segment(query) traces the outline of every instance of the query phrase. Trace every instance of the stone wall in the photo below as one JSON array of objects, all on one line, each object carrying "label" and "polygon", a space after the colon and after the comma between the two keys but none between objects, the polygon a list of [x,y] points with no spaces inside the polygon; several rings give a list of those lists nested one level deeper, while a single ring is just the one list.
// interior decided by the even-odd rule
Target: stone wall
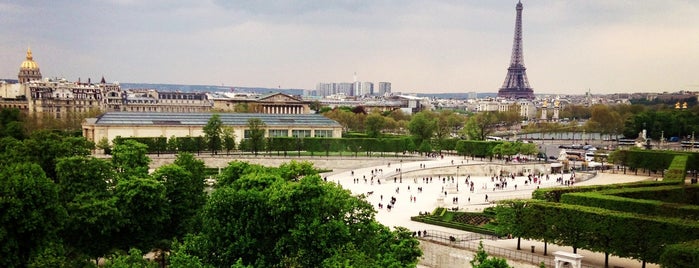
[{"label": "stone wall", "polygon": [[[219,152],[218,156],[212,156],[208,153],[203,153],[196,157],[204,161],[207,167],[218,167],[222,168],[226,167],[229,162],[237,160],[266,166],[275,167],[293,160],[298,161],[309,161],[313,162],[315,167],[323,169],[329,169],[334,171],[335,173],[349,170],[374,166],[386,165],[389,161],[396,163],[398,159],[356,157],[324,157],[320,156],[316,157],[293,157],[294,152],[288,152],[289,157],[278,157],[260,156],[256,157],[249,155],[244,156],[236,155],[225,155],[225,152]],[[175,159],[175,155],[170,154],[161,156],[149,155],[152,160],[149,168],[155,169],[163,165],[173,163]]]},{"label": "stone wall", "polygon": [[[472,267],[469,262],[473,259],[475,252],[445,244],[427,240],[420,240],[420,247],[423,252],[423,256],[419,259],[419,266],[424,267],[447,268],[457,268]],[[538,266],[527,263],[523,263],[510,260],[506,261],[511,267],[526,268],[537,268]]]},{"label": "stone wall", "polygon": [[461,177],[468,175],[477,176],[489,176],[514,173],[519,176],[525,176],[531,174],[545,173],[546,174],[550,173],[550,164],[533,162],[525,164],[514,164],[510,163],[506,164],[498,163],[474,163],[470,164],[464,161],[464,164],[459,163],[452,166],[430,168],[429,163],[427,164],[427,168],[413,171],[407,171],[403,173],[404,177],[408,176],[409,177],[438,176],[443,175],[450,176],[457,173],[457,166],[459,175]]}]

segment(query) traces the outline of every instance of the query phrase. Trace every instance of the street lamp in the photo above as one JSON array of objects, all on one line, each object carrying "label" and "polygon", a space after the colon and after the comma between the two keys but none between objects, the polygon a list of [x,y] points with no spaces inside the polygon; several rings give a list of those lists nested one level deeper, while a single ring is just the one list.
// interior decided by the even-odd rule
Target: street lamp
[{"label": "street lamp", "polygon": [[399,173],[400,181],[402,184],[402,160],[401,158],[399,168]]}]

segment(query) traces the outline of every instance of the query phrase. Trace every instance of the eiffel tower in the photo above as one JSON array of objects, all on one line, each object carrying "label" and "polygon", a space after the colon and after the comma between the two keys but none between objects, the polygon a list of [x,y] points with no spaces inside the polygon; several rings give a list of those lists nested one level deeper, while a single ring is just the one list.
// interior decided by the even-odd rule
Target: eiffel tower
[{"label": "eiffel tower", "polygon": [[523,6],[520,0],[516,6],[516,21],[513,46],[510,65],[504,82],[498,93],[498,97],[513,99],[518,99],[522,98],[527,99],[534,99],[534,95],[533,90],[530,86],[526,74],[526,69],[524,66],[522,46],[522,14]]}]

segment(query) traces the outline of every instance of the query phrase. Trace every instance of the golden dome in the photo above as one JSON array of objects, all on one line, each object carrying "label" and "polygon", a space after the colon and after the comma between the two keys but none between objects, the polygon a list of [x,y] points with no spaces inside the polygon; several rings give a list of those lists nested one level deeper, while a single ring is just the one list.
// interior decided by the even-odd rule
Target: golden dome
[{"label": "golden dome", "polygon": [[38,65],[33,59],[32,53],[30,48],[28,48],[26,58],[26,60],[22,62],[21,66],[19,67],[22,69],[30,69],[34,70],[39,69],[39,66]]}]

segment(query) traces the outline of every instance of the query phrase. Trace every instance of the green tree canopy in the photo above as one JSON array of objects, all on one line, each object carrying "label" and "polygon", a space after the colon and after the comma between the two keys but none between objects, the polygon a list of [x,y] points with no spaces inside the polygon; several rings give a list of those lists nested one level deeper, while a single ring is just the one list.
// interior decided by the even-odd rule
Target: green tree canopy
[{"label": "green tree canopy", "polygon": [[118,199],[117,205],[122,217],[123,225],[115,235],[114,247],[124,249],[135,247],[144,250],[149,250],[153,248],[156,241],[163,237],[163,230],[165,223],[169,220],[167,211],[168,207],[168,203],[166,197],[166,187],[159,182],[150,178],[142,178],[130,177],[132,178],[119,180],[115,190],[115,195]]},{"label": "green tree canopy", "polygon": [[137,178],[144,178],[148,176],[149,164],[151,160],[146,154],[148,149],[146,145],[132,140],[124,140],[116,144],[112,152],[112,163],[122,178],[136,177]]},{"label": "green tree canopy", "polygon": [[204,182],[200,175],[195,176],[190,170],[176,164],[160,166],[152,175],[154,179],[161,182],[165,187],[165,196],[167,200],[167,205],[166,207],[169,219],[164,229],[165,237],[172,238],[181,238],[187,233],[193,229],[193,222],[196,215],[205,202]]},{"label": "green tree canopy", "polygon": [[485,140],[487,136],[494,132],[494,128],[498,121],[496,113],[492,112],[480,112],[468,118],[467,122],[463,130],[463,134],[471,140]]},{"label": "green tree canopy", "polygon": [[353,196],[333,183],[325,182],[317,175],[307,175],[296,181],[283,178],[281,174],[297,174],[293,165],[286,165],[276,169],[259,170],[248,165],[236,164],[234,170],[239,170],[238,179],[232,180],[230,184],[221,186],[211,196],[204,208],[202,216],[203,222],[201,232],[185,241],[186,251],[199,258],[205,263],[220,267],[236,264],[240,259],[246,264],[257,266],[310,267],[320,267],[324,264],[361,260],[356,265],[373,260],[383,265],[385,261],[399,264],[381,267],[414,267],[420,252],[417,241],[403,229],[392,232],[374,220],[374,209],[366,201]]},{"label": "green tree canopy", "polygon": [[366,132],[369,137],[375,138],[380,136],[381,132],[385,126],[386,120],[380,113],[376,112],[369,114],[366,119]]},{"label": "green tree canopy", "polygon": [[422,144],[424,140],[430,141],[434,134],[437,127],[436,116],[434,113],[427,111],[422,111],[412,116],[412,118],[409,123],[408,128],[411,134],[416,140],[415,144]]},{"label": "green tree canopy", "polygon": [[488,258],[488,254],[484,251],[482,240],[479,244],[479,247],[473,260],[470,261],[471,266],[474,268],[512,268],[507,263],[505,259],[492,257]]},{"label": "green tree canopy", "polygon": [[207,148],[212,152],[210,153],[215,154],[221,149],[222,145],[223,123],[222,122],[219,114],[214,113],[211,117],[207,123],[203,128],[204,136],[205,142],[206,140]]},{"label": "green tree canopy", "polygon": [[235,150],[236,146],[235,139],[236,137],[234,132],[232,128],[230,127],[224,127],[222,133],[223,145],[226,150],[227,154],[230,153],[231,150]]},{"label": "green tree canopy", "polygon": [[26,266],[32,255],[37,253],[45,246],[58,240],[58,232],[64,223],[67,216],[65,209],[60,204],[56,185],[47,177],[39,165],[31,163],[19,163],[0,168],[0,257],[0,267],[22,267]]},{"label": "green tree canopy", "polygon": [[248,138],[250,145],[250,150],[257,155],[258,151],[263,150],[264,147],[265,125],[260,118],[250,118],[247,123],[249,134]]}]

